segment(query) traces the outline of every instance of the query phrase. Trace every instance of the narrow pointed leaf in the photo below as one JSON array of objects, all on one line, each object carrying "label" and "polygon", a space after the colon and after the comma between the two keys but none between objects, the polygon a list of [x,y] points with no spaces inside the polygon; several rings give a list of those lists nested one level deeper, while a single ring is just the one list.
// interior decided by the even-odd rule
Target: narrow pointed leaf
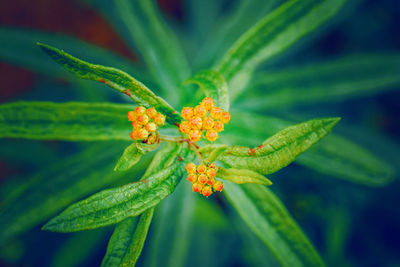
[{"label": "narrow pointed leaf", "polygon": [[80,78],[102,82],[119,92],[126,94],[134,101],[138,104],[147,107],[154,107],[160,112],[167,116],[167,121],[172,124],[175,123],[180,122],[180,117],[168,103],[163,99],[157,96],[143,84],[124,72],[115,68],[92,64],[74,57],[58,49],[44,44],[38,43],[39,47],[53,59],[67,70]]},{"label": "narrow pointed leaf", "polygon": [[250,183],[266,185],[268,186],[273,184],[272,183],[269,179],[262,175],[256,172],[246,169],[241,169],[231,168],[227,169],[219,166],[217,176],[218,177],[222,179],[230,181],[236,184],[241,184]]},{"label": "narrow pointed leaf", "polygon": [[126,148],[125,149],[122,155],[114,168],[114,171],[124,171],[128,170],[137,164],[140,160],[143,155],[152,150],[156,148],[158,146],[149,145],[141,143],[135,142],[134,142]]},{"label": "narrow pointed leaf", "polygon": [[218,157],[229,147],[226,145],[220,145],[216,147],[215,147],[210,153],[207,159],[205,160],[209,163],[211,163],[218,159]]},{"label": "narrow pointed leaf", "polygon": [[264,186],[258,185],[237,185],[229,182],[225,182],[223,191],[227,197],[244,221],[250,228],[271,251],[283,266],[324,266],[320,257],[311,243],[280,201],[269,189]]},{"label": "narrow pointed leaf", "polygon": [[229,98],[228,89],[227,85],[223,76],[217,72],[212,70],[206,70],[198,73],[186,81],[186,84],[190,84],[192,83],[197,84],[200,88],[205,94],[207,96],[212,98],[216,103],[216,105],[226,111],[229,111]]},{"label": "narrow pointed leaf", "polygon": [[[286,128],[266,140],[259,146],[255,148],[251,148],[242,146],[230,146],[218,159],[231,167],[247,169],[253,170],[265,175],[276,172],[291,163],[297,156],[311,147],[315,143],[324,137],[338,122],[340,118],[327,118],[323,119],[317,119],[311,120],[292,126]],[[201,150],[205,153],[216,147],[212,145]]]},{"label": "narrow pointed leaf", "polygon": [[0,244],[15,236],[31,229],[44,221],[65,207],[87,195],[105,187],[113,183],[135,177],[135,175],[139,175],[136,171],[125,173],[116,173],[112,171],[113,161],[124,146],[120,144],[109,143],[98,145],[82,153],[70,157],[40,172],[29,180],[18,193],[4,200],[4,204],[0,212],[0,226],[2,230],[0,233]]},{"label": "narrow pointed leaf", "polygon": [[14,102],[0,105],[0,137],[5,137],[34,139],[83,141],[106,140],[131,140],[130,135],[131,127],[129,122],[126,117],[127,112],[134,107],[130,105],[103,103],[70,102],[64,103],[42,102]]},{"label": "narrow pointed leaf", "polygon": [[400,82],[399,70],[400,68],[400,54],[396,53],[387,53],[383,54],[369,54],[348,56],[337,60],[285,69],[279,70],[270,70],[266,72],[257,73],[251,83],[250,88],[244,99],[240,102],[240,106],[245,109],[255,109],[259,110],[284,108],[285,110],[290,106],[297,106],[312,103],[319,104],[323,103],[338,102],[382,93],[399,88]]},{"label": "narrow pointed leaf", "polygon": [[135,266],[143,248],[154,212],[154,208],[150,208],[137,218],[128,218],[118,224],[115,229],[108,245],[106,254],[101,265],[103,267],[126,266]]},{"label": "narrow pointed leaf", "polygon": [[311,32],[334,15],[346,1],[344,0],[291,0],[286,2],[267,15],[254,26],[250,29],[234,44],[217,65],[215,69],[224,76],[229,85],[232,99],[238,95],[250,78],[249,74],[261,63],[280,53],[288,48],[305,35]]},{"label": "narrow pointed leaf", "polygon": [[[341,136],[334,134],[330,134],[318,144],[301,155],[296,159],[295,163],[302,165],[319,172],[352,182],[372,186],[382,186],[387,184],[393,180],[394,169],[387,161],[380,158],[373,154],[368,150],[349,140]],[[278,118],[258,115],[253,113],[233,112],[231,122],[228,124],[225,131],[235,133],[231,135],[224,135],[225,140],[252,146],[259,144],[266,135],[271,135],[294,123],[289,121]],[[249,136],[248,129],[252,129],[251,136]]]},{"label": "narrow pointed leaf", "polygon": [[[191,151],[176,149],[176,145],[172,147],[169,146],[165,148],[174,152],[165,155],[158,163],[160,166],[164,166],[164,162],[169,162],[174,163],[169,166],[165,167],[150,175],[145,173],[143,180],[123,186],[102,191],[86,199],[72,205],[59,215],[49,221],[42,229],[59,232],[70,232],[97,228],[117,223],[129,217],[133,217],[139,215],[148,209],[153,207],[174,191],[176,186],[180,181],[185,170],[185,161],[192,161],[192,156]],[[183,160],[177,163],[176,159],[178,154],[182,155]]]}]

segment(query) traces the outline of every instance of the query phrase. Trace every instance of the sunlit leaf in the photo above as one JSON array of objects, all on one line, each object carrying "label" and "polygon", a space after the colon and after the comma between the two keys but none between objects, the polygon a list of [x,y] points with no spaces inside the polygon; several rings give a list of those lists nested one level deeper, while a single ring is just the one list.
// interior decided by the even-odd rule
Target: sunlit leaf
[{"label": "sunlit leaf", "polygon": [[206,96],[210,97],[215,101],[216,105],[226,111],[229,111],[229,99],[228,88],[224,78],[221,74],[212,70],[206,70],[198,73],[193,76],[186,81],[186,84],[190,84],[192,83],[197,84],[200,88],[205,94]]},{"label": "sunlit leaf", "polygon": [[159,145],[149,145],[142,143],[134,142],[126,148],[125,149],[122,155],[114,168],[114,171],[125,171],[131,168],[138,163],[143,155],[148,152],[156,148]]},{"label": "sunlit leaf", "polygon": [[126,115],[128,111],[133,109],[133,106],[127,105],[104,103],[69,102],[65,103],[40,102],[14,102],[0,105],[0,137],[8,137],[34,139],[86,141],[101,140],[131,140],[130,135],[131,127]]},{"label": "sunlit leaf", "polygon": [[283,266],[324,266],[320,257],[311,243],[280,201],[270,190],[263,186],[259,185],[237,185],[229,182],[225,182],[223,191],[243,219],[250,228],[272,252]]},{"label": "sunlit leaf", "polygon": [[230,181],[237,184],[241,184],[250,183],[266,185],[272,185],[272,183],[269,179],[262,175],[256,172],[246,169],[241,169],[231,168],[227,169],[222,167],[218,167],[218,171],[217,176],[218,177],[222,179]]},{"label": "sunlit leaf", "polygon": [[[149,176],[146,179],[120,187],[105,190],[95,194],[88,198],[72,205],[59,215],[50,220],[42,229],[60,232],[70,232],[97,228],[117,223],[129,217],[133,217],[139,215],[148,209],[153,207],[174,191],[176,186],[180,181],[185,170],[185,160],[192,160],[191,152],[186,149],[180,150],[173,147],[172,146],[171,153],[164,155],[163,161],[170,161],[174,163],[168,167],[164,168]],[[182,162],[175,162],[179,152],[183,158]]]},{"label": "sunlit leaf", "polygon": [[[230,146],[218,159],[228,165],[235,168],[240,168],[253,170],[262,174],[269,174],[277,171],[291,163],[297,156],[311,147],[315,143],[324,137],[338,122],[340,118],[327,118],[323,119],[316,119],[307,121],[293,126],[287,127],[266,140],[259,146],[255,148],[251,148],[242,146]],[[203,152],[206,153],[218,145],[212,145],[201,148]]]},{"label": "sunlit leaf", "polygon": [[138,104],[147,107],[154,107],[160,112],[167,116],[167,121],[172,124],[180,122],[180,117],[168,103],[163,99],[157,96],[143,84],[132,77],[125,72],[114,68],[100,65],[91,64],[70,55],[61,50],[44,44],[38,43],[39,46],[53,59],[67,70],[81,78],[91,80],[102,82],[119,92],[126,94],[134,101]]},{"label": "sunlit leaf", "polygon": [[238,39],[217,65],[215,69],[224,76],[230,87],[230,95],[234,100],[246,84],[250,78],[249,74],[260,64],[288,48],[305,35],[311,32],[334,15],[346,1],[344,0],[291,0],[286,2],[267,15]]}]

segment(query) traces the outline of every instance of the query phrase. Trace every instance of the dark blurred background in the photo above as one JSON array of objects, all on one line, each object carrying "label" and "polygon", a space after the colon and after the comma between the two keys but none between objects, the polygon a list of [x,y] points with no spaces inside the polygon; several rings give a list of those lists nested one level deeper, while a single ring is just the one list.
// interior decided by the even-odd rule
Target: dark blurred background
[{"label": "dark blurred background", "polygon": [[[292,165],[279,174],[285,178],[280,181],[278,194],[322,254],[329,266],[400,266],[400,183],[398,179],[384,188],[369,188],[325,177],[296,165]],[[370,0],[368,1],[357,1],[342,14],[338,15],[337,21],[305,45],[291,53],[289,59],[283,62],[277,63],[278,67],[351,53],[393,51],[400,52],[400,0]],[[0,26],[10,26],[71,35],[104,48],[110,49],[134,62],[140,63],[137,55],[133,54],[106,19],[81,0],[18,0],[2,0],[0,4]],[[390,144],[397,144],[392,149],[398,149],[400,130],[400,90],[393,90],[380,94],[325,107],[330,115],[346,116],[347,124],[365,125],[382,133]],[[0,183],[10,179],[19,179],[33,175],[38,169],[68,154],[75,149],[74,144],[65,142],[47,141],[43,142],[31,141],[2,140],[3,148],[0,155]],[[46,100],[73,100],[65,88],[66,80],[50,78],[0,61],[1,84],[0,103],[24,99],[42,100],[43,91],[36,89],[44,84],[55,88],[60,87],[60,91],[46,95]],[[64,235],[49,233],[41,233],[38,241],[40,230],[36,228],[23,238],[12,243],[0,253],[0,266],[49,266],[52,254],[68,239]],[[189,21],[186,5],[188,0],[157,0],[169,21],[176,25],[185,25]],[[5,143],[22,146],[25,142],[37,144],[37,149],[42,151],[43,159],[33,159],[33,163],[18,160],[18,153],[5,149]],[[100,244],[82,266],[99,265],[107,243],[108,233],[93,235],[92,239],[98,238]],[[235,262],[223,261],[224,266],[254,266],[261,263],[255,259],[254,252],[241,252],[242,257]],[[218,241],[226,237],[226,246],[234,249],[236,242],[247,244],[248,240],[229,236],[229,231],[212,233]],[[221,11],[225,8],[229,9],[229,1],[222,2]],[[186,266],[205,266],[200,263]],[[232,254],[236,253],[227,249],[225,253]],[[301,111],[313,112],[312,108]],[[221,222],[222,227],[230,228]],[[215,18],[211,17],[210,26]],[[327,248],[329,241],[331,246]]]}]

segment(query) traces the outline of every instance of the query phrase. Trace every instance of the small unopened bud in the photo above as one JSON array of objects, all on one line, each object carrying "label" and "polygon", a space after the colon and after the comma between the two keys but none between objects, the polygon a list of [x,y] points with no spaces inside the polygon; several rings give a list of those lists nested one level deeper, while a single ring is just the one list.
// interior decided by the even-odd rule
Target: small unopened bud
[{"label": "small unopened bud", "polygon": [[129,121],[134,121],[136,119],[136,115],[134,111],[128,111],[127,116]]},{"label": "small unopened bud", "polygon": [[183,121],[179,126],[179,130],[183,133],[187,134],[189,133],[191,129],[191,125],[190,122],[186,121]]},{"label": "small unopened bud", "polygon": [[135,110],[136,115],[144,115],[146,111],[146,110],[147,109],[142,106],[138,106]]},{"label": "small unopened bud", "polygon": [[215,131],[220,132],[224,130],[224,124],[220,121],[215,121],[213,128]]},{"label": "small unopened bud", "polygon": [[165,116],[160,113],[157,113],[154,118],[155,123],[160,126],[163,125],[164,125],[165,121]]},{"label": "small unopened bud", "polygon": [[199,117],[193,117],[190,122],[192,128],[200,130],[202,127],[202,119]]},{"label": "small unopened bud", "polygon": [[188,107],[184,107],[182,110],[181,114],[184,119],[186,120],[190,120],[193,116],[194,112],[193,114],[193,108]]},{"label": "small unopened bud", "polygon": [[187,180],[191,182],[192,183],[197,181],[197,175],[193,173],[190,173],[187,178]]},{"label": "small unopened bud", "polygon": [[131,122],[133,123],[132,124],[133,128],[139,128],[143,126],[136,120],[135,120]]},{"label": "small unopened bud", "polygon": [[204,174],[200,174],[198,177],[198,182],[202,184],[206,184],[208,181],[208,177]]},{"label": "small unopened bud", "polygon": [[191,130],[189,133],[189,139],[194,142],[196,142],[200,140],[201,138],[201,132],[198,130]]},{"label": "small unopened bud", "polygon": [[137,116],[136,120],[138,120],[136,121],[142,125],[146,125],[149,121],[149,117],[145,114]]},{"label": "small unopened bud", "polygon": [[200,117],[202,117],[206,116],[207,112],[207,110],[204,106],[200,105],[199,105],[195,107],[194,110],[194,115]]},{"label": "small unopened bud", "polygon": [[214,105],[214,101],[209,97],[205,97],[202,102],[202,105],[208,110],[210,110]]},{"label": "small unopened bud", "polygon": [[130,136],[134,141],[136,138],[136,132],[135,131],[137,130],[135,130],[131,132]]},{"label": "small unopened bud", "polygon": [[206,137],[209,141],[214,142],[218,137],[218,133],[214,130],[208,130],[206,133]]},{"label": "small unopened bud", "polygon": [[149,136],[149,132],[146,129],[142,128],[140,129],[138,129],[136,135],[137,139],[141,140],[145,139]]},{"label": "small unopened bud", "polygon": [[150,132],[155,132],[157,128],[156,124],[152,122],[151,122],[147,124],[146,123],[145,129]]},{"label": "small unopened bud", "polygon": [[221,117],[222,113],[222,109],[218,107],[212,107],[210,111],[209,112],[212,118],[215,119],[219,119]]},{"label": "small unopened bud", "polygon": [[199,165],[197,168],[197,172],[201,174],[202,174],[206,173],[207,167],[203,164]]},{"label": "small unopened bud", "polygon": [[189,163],[186,165],[186,169],[188,173],[195,173],[196,171],[196,166],[195,164],[191,162],[192,163]]},{"label": "small unopened bud", "polygon": [[203,119],[203,128],[206,130],[212,129],[214,125],[214,120],[212,119],[213,118],[207,117]]},{"label": "small unopened bud", "polygon": [[222,191],[223,187],[223,185],[221,181],[216,181],[213,186],[213,189],[216,191]]},{"label": "small unopened bud", "polygon": [[208,195],[209,196],[213,193],[212,190],[211,186],[204,186],[201,192],[201,194],[207,197],[208,199]]},{"label": "small unopened bud", "polygon": [[213,178],[216,177],[217,172],[216,170],[212,168],[208,168],[206,172],[206,173],[209,178]]},{"label": "small unopened bud", "polygon": [[146,114],[151,118],[153,118],[157,115],[157,111],[153,108],[149,108],[146,110]]},{"label": "small unopened bud", "polygon": [[225,124],[229,122],[231,117],[231,116],[229,112],[222,112],[220,120],[221,120],[221,122]]},{"label": "small unopened bud", "polygon": [[196,192],[200,192],[202,189],[202,185],[198,183],[193,183],[192,188],[193,191]]},{"label": "small unopened bud", "polygon": [[209,179],[207,183],[207,184],[211,186],[215,183],[215,179]]}]

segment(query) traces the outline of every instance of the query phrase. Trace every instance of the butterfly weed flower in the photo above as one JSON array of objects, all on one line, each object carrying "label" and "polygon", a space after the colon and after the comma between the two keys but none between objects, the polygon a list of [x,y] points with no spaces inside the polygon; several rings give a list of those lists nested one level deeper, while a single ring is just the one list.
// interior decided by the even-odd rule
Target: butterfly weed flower
[{"label": "butterfly weed flower", "polygon": [[154,108],[150,108],[146,109],[146,108],[142,106],[138,106],[134,111],[128,111],[127,115],[129,122],[131,120],[133,129],[130,135],[133,140],[141,140],[148,144],[154,144],[157,140],[157,127],[164,125],[165,121],[165,116],[158,112]]},{"label": "butterfly weed flower", "polygon": [[221,181],[216,181],[215,179],[217,174],[218,168],[215,164],[216,163],[201,164],[198,166],[191,162],[186,165],[186,170],[188,171],[188,175],[187,180],[192,183],[192,188],[193,192],[198,192],[204,196],[208,197],[216,191],[222,191],[223,185]]}]

